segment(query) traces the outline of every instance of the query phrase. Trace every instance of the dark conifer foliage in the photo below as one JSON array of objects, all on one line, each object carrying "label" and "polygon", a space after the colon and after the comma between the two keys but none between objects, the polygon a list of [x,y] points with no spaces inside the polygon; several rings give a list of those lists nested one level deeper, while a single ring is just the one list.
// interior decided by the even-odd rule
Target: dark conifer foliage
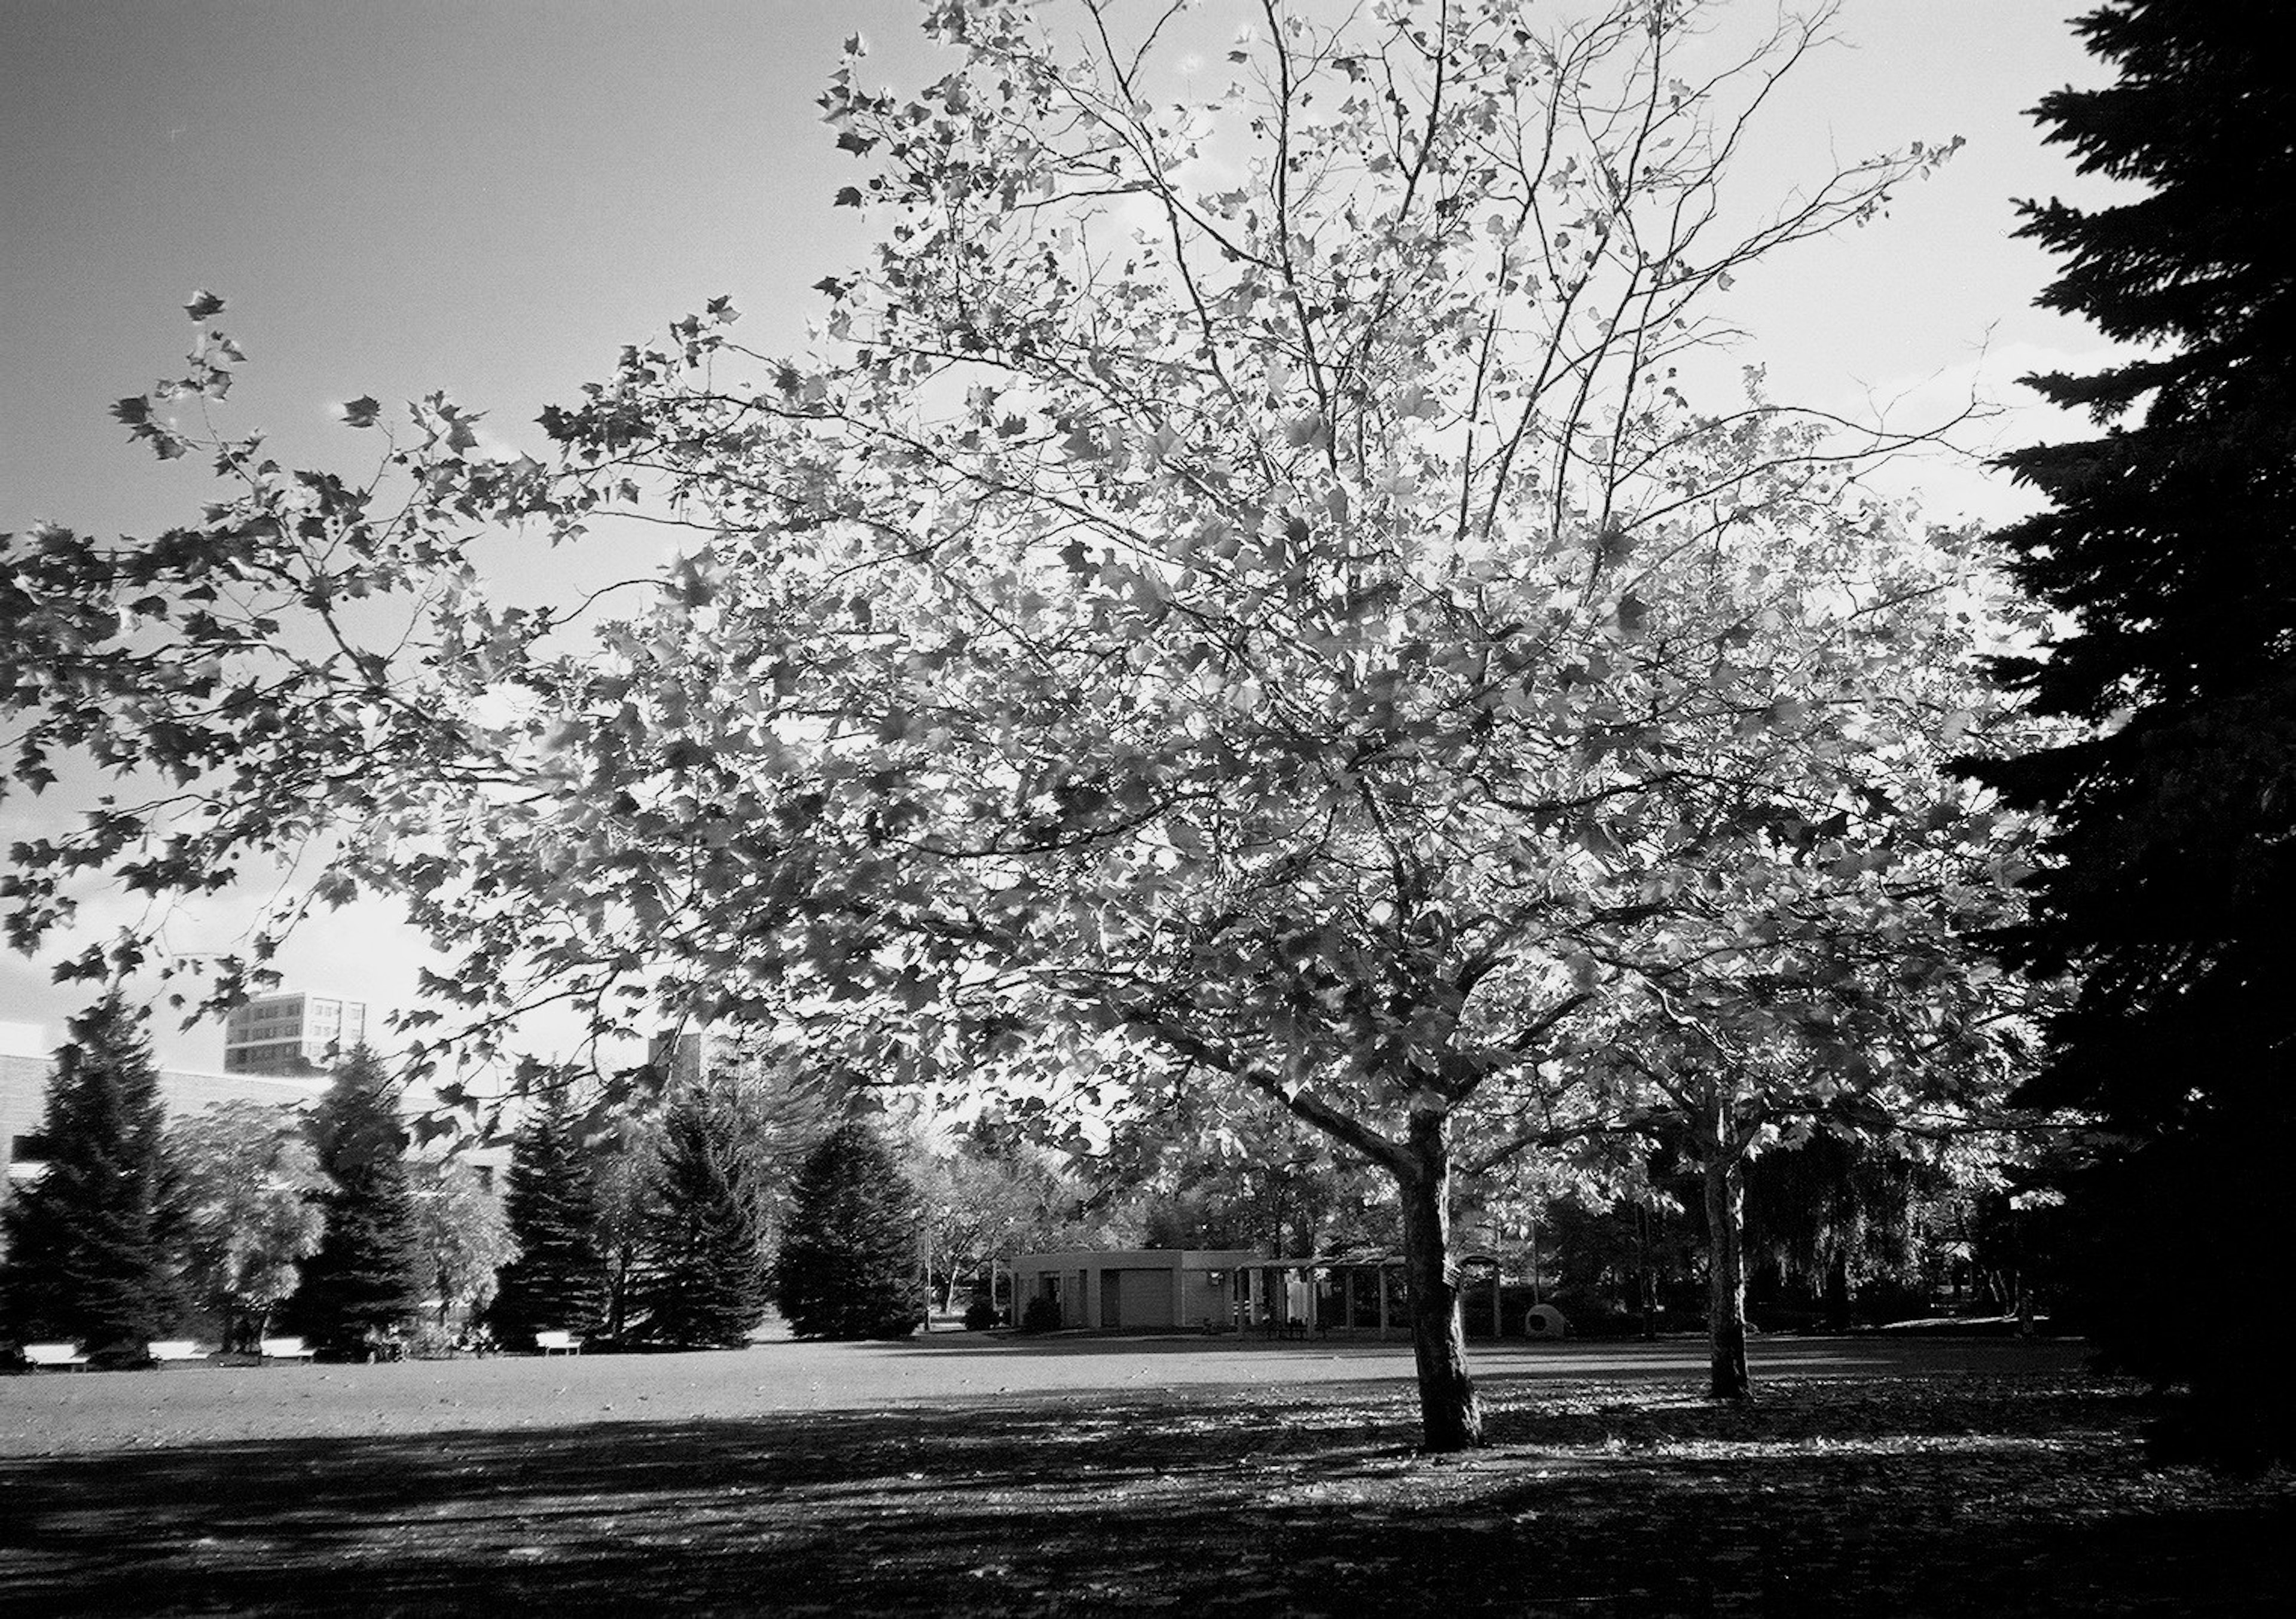
[{"label": "dark conifer foliage", "polygon": [[566,1329],[586,1335],[600,1329],[605,1312],[607,1266],[601,1245],[594,1156],[584,1141],[580,1114],[562,1088],[541,1094],[512,1139],[504,1208],[519,1254],[500,1273],[497,1294],[488,1313],[496,1333],[507,1345],[525,1346],[537,1329]]},{"label": "dark conifer foliage", "polygon": [[906,1337],[925,1317],[918,1255],[920,1215],[915,1194],[890,1153],[866,1123],[854,1119],[832,1132],[811,1153],[800,1174],[775,1273],[778,1303],[793,1332],[801,1337],[844,1339]]},{"label": "dark conifer foliage", "polygon": [[41,1132],[45,1169],[39,1178],[15,1188],[4,1211],[5,1267],[0,1271],[0,1300],[8,1335],[21,1342],[77,1340],[98,1359],[118,1362],[140,1360],[147,1339],[166,1336],[181,1317],[184,1304],[170,1249],[168,1174],[157,1074],[138,1018],[112,997],[74,1021],[47,1093]]},{"label": "dark conifer foliage", "polygon": [[[2135,183],[2128,200],[2103,208],[2029,204],[2024,232],[2063,257],[2062,272],[2041,301],[2155,352],[2095,375],[2037,378],[2041,391],[2112,429],[2087,441],[2027,449],[2006,460],[2052,506],[2002,535],[2021,585],[2070,621],[2046,657],[2008,661],[2003,675],[2044,711],[2095,725],[2081,740],[1976,769],[2015,802],[2056,818],[2030,920],[2009,943],[2023,964],[2075,975],[2077,1001],[2054,1027],[2054,1057],[2026,1098],[2099,1114],[2118,1144],[2075,1189],[2079,1223],[2097,1237],[2094,1317],[2127,1361],[2166,1380],[2193,1384],[2202,1425],[2221,1412],[2243,1445],[2296,1446],[2296,1405],[2277,1360],[2291,1326],[2289,1290],[2262,1275],[2258,1246],[2279,1214],[2259,1148],[2296,1125],[2290,1085],[2296,1043],[2296,4],[2115,0],[2077,22],[2091,50],[2119,69],[2114,85],[2046,96],[2036,115],[2089,171]],[[2128,1307],[2166,1287],[2208,1304],[2191,1312]],[[2142,1252],[2177,1256],[2163,1271],[2140,1268]]]},{"label": "dark conifer foliage", "polygon": [[771,1304],[765,1163],[750,1150],[740,1116],[723,1096],[698,1088],[678,1095],[666,1108],[659,1143],[657,1176],[647,1222],[644,1336],[658,1342],[684,1346],[738,1347],[764,1319]]},{"label": "dark conifer foliage", "polygon": [[395,1106],[391,1082],[373,1053],[361,1047],[349,1053],[312,1117],[313,1138],[320,1165],[334,1185],[322,1198],[327,1225],[319,1247],[304,1265],[301,1284],[289,1307],[288,1319],[316,1346],[334,1356],[358,1357],[374,1336],[404,1331],[421,1307],[424,1288],[422,1253],[404,1161],[406,1137]]}]

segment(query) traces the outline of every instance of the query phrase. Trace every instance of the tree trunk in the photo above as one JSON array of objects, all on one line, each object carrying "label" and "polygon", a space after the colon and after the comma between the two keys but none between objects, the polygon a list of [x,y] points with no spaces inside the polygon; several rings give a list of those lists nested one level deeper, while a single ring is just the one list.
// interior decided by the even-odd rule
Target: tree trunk
[{"label": "tree trunk", "polygon": [[1638,1205],[1638,1217],[1640,1300],[1642,1312],[1642,1337],[1646,1341],[1654,1341],[1657,1337],[1658,1283],[1652,1266],[1651,1229],[1652,1212],[1649,1203]]},{"label": "tree trunk", "polygon": [[1849,1330],[1852,1321],[1854,1297],[1846,1245],[1837,1240],[1836,1251],[1829,1258],[1824,1291],[1825,1319],[1829,1331],[1842,1332]]},{"label": "tree trunk", "polygon": [[1751,1394],[1746,1355],[1745,1293],[1742,1247],[1743,1188],[1739,1159],[1719,1139],[1710,1149],[1704,1172],[1704,1201],[1708,1225],[1710,1395],[1718,1399],[1745,1399]]},{"label": "tree trunk", "polygon": [[1405,1255],[1424,1446],[1430,1452],[1451,1452],[1476,1447],[1482,1440],[1482,1416],[1469,1378],[1456,1268],[1449,1254],[1449,1157],[1445,1118],[1439,1114],[1414,1114],[1408,1130],[1409,1172],[1399,1174]]}]

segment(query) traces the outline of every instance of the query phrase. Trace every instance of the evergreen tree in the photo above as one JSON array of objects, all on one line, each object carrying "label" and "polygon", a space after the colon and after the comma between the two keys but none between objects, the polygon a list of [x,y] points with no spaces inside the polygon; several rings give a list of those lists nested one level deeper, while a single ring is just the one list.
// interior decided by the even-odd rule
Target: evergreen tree
[{"label": "evergreen tree", "polygon": [[924,1303],[918,1270],[919,1211],[915,1194],[890,1153],[866,1123],[854,1119],[832,1132],[811,1153],[800,1174],[775,1273],[779,1308],[797,1336],[838,1339],[906,1337],[924,1318]]},{"label": "evergreen tree", "polygon": [[74,1021],[47,1092],[42,1127],[45,1168],[38,1178],[17,1188],[4,1210],[5,1268],[0,1276],[8,1332],[20,1341],[76,1339],[99,1358],[120,1362],[141,1359],[147,1339],[165,1336],[182,1316],[184,1304],[171,1252],[170,1178],[156,1070],[137,1016],[111,996]]},{"label": "evergreen tree", "polygon": [[600,1239],[600,1214],[594,1158],[583,1140],[579,1115],[562,1087],[541,1094],[513,1137],[504,1206],[517,1256],[502,1270],[489,1318],[496,1334],[505,1344],[529,1344],[536,1329],[561,1329],[587,1334],[598,1331],[605,1317],[607,1266]]},{"label": "evergreen tree", "polygon": [[321,1167],[333,1184],[319,1199],[327,1222],[319,1247],[304,1266],[301,1284],[290,1307],[290,1318],[312,1344],[330,1354],[357,1357],[374,1336],[401,1332],[410,1327],[424,1296],[423,1255],[404,1157],[406,1139],[390,1093],[390,1082],[373,1053],[361,1046],[349,1053],[312,1118],[312,1135]]},{"label": "evergreen tree", "polygon": [[[2070,1188],[2079,1224],[2095,1236],[2091,1320],[2126,1364],[2194,1391],[2197,1435],[2241,1449],[2296,1455],[2296,1401],[2280,1356],[2294,1321],[2288,1291],[2266,1277],[2257,1245],[2281,1212],[2256,1147],[2296,1127],[2296,997],[2288,993],[2296,920],[2296,83],[2285,59],[2296,6],[2112,0],[2075,24],[2093,52],[2118,65],[2116,84],[2049,94],[2036,115],[2089,171],[2143,187],[2116,206],[2028,205],[2024,233],[2065,258],[2043,301],[2152,352],[2095,374],[2035,379],[2046,397],[2112,429],[2094,439],[2022,450],[2006,462],[2052,504],[2002,535],[2019,581],[2070,626],[2043,656],[2007,661],[2002,673],[2041,710],[2080,724],[2079,739],[1974,769],[2017,806],[2046,810],[2055,822],[2029,924],[2009,939],[2012,956],[2036,970],[2072,974],[2077,999],[2053,1026],[2053,1057],[2025,1098],[2100,1117],[2112,1146]],[[2202,1311],[2132,1309],[2130,1296],[2167,1285],[2210,1305]]]},{"label": "evergreen tree", "polygon": [[736,1112],[721,1095],[694,1088],[676,1097],[665,1109],[659,1142],[655,1182],[646,1220],[645,1336],[662,1343],[687,1346],[739,1347],[766,1316],[771,1299],[763,1163],[744,1149],[746,1136]]}]

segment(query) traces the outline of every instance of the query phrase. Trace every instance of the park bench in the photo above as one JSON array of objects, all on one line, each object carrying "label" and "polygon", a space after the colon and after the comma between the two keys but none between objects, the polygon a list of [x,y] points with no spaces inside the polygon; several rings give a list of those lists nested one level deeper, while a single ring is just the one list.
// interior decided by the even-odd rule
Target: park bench
[{"label": "park bench", "polygon": [[205,1358],[196,1341],[186,1339],[149,1341],[146,1345],[147,1358],[156,1365],[163,1367],[171,1362],[190,1361]]},{"label": "park bench", "polygon": [[316,1353],[300,1337],[263,1337],[258,1345],[261,1359],[267,1362],[274,1360],[310,1361]]},{"label": "park bench", "polygon": [[85,1370],[90,1359],[76,1344],[65,1342],[28,1343],[21,1347],[27,1365],[33,1370]]},{"label": "park bench", "polygon": [[554,1353],[579,1354],[584,1342],[565,1329],[537,1330],[533,1336],[537,1350],[545,1356]]}]

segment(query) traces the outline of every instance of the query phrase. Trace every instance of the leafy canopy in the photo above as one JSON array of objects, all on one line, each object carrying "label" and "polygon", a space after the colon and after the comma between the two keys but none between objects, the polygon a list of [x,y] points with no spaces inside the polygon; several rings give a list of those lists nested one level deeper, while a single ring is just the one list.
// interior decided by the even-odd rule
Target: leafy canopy
[{"label": "leafy canopy", "polygon": [[[469,414],[439,397],[416,406],[383,480],[286,471],[252,437],[196,439],[237,490],[194,526],[123,548],[49,529],[11,557],[20,780],[67,745],[188,791],[97,816],[78,838],[30,845],[7,886],[14,939],[31,947],[70,917],[74,874],[106,869],[159,895],[205,892],[315,844],[333,858],[214,988],[235,993],[306,904],[393,891],[455,961],[428,985],[480,1051],[534,999],[565,997],[619,1034],[672,1007],[732,1018],[820,1005],[884,1013],[861,1055],[930,1075],[1056,1023],[1060,1066],[1118,1064],[1138,1040],[1295,1092],[1311,1073],[1357,1101],[1466,1091],[1524,1062],[1611,961],[1644,956],[1671,902],[1758,846],[1870,806],[1850,756],[1958,711],[1891,682],[1955,657],[1961,626],[1892,638],[1893,602],[1962,578],[1964,560],[1878,533],[1843,498],[1840,443],[1755,394],[1722,410],[1693,407],[1675,375],[1727,330],[1710,305],[1735,269],[1873,213],[1944,143],[1850,165],[1758,218],[1723,198],[1728,160],[1766,87],[1819,33],[1792,24],[1726,61],[1691,8],[1631,5],[1534,37],[1508,6],[1379,9],[1340,30],[1273,11],[1220,95],[1169,108],[1149,100],[1153,40],[1055,46],[1029,7],[946,4],[925,18],[961,65],[914,99],[866,90],[857,48],[823,100],[881,239],[873,260],[836,281],[815,353],[744,355],[723,299],[545,419],[560,463],[478,459]],[[698,531],[644,609],[578,634],[567,613],[494,605],[481,589],[486,527],[521,522],[567,536],[632,505]],[[220,398],[238,355],[204,295],[193,364],[122,417],[162,451],[196,440],[173,410]],[[1871,813],[1935,840],[1964,827],[1951,794]],[[105,973],[148,948],[127,937],[70,965]],[[394,603],[414,634],[362,634]]]}]

